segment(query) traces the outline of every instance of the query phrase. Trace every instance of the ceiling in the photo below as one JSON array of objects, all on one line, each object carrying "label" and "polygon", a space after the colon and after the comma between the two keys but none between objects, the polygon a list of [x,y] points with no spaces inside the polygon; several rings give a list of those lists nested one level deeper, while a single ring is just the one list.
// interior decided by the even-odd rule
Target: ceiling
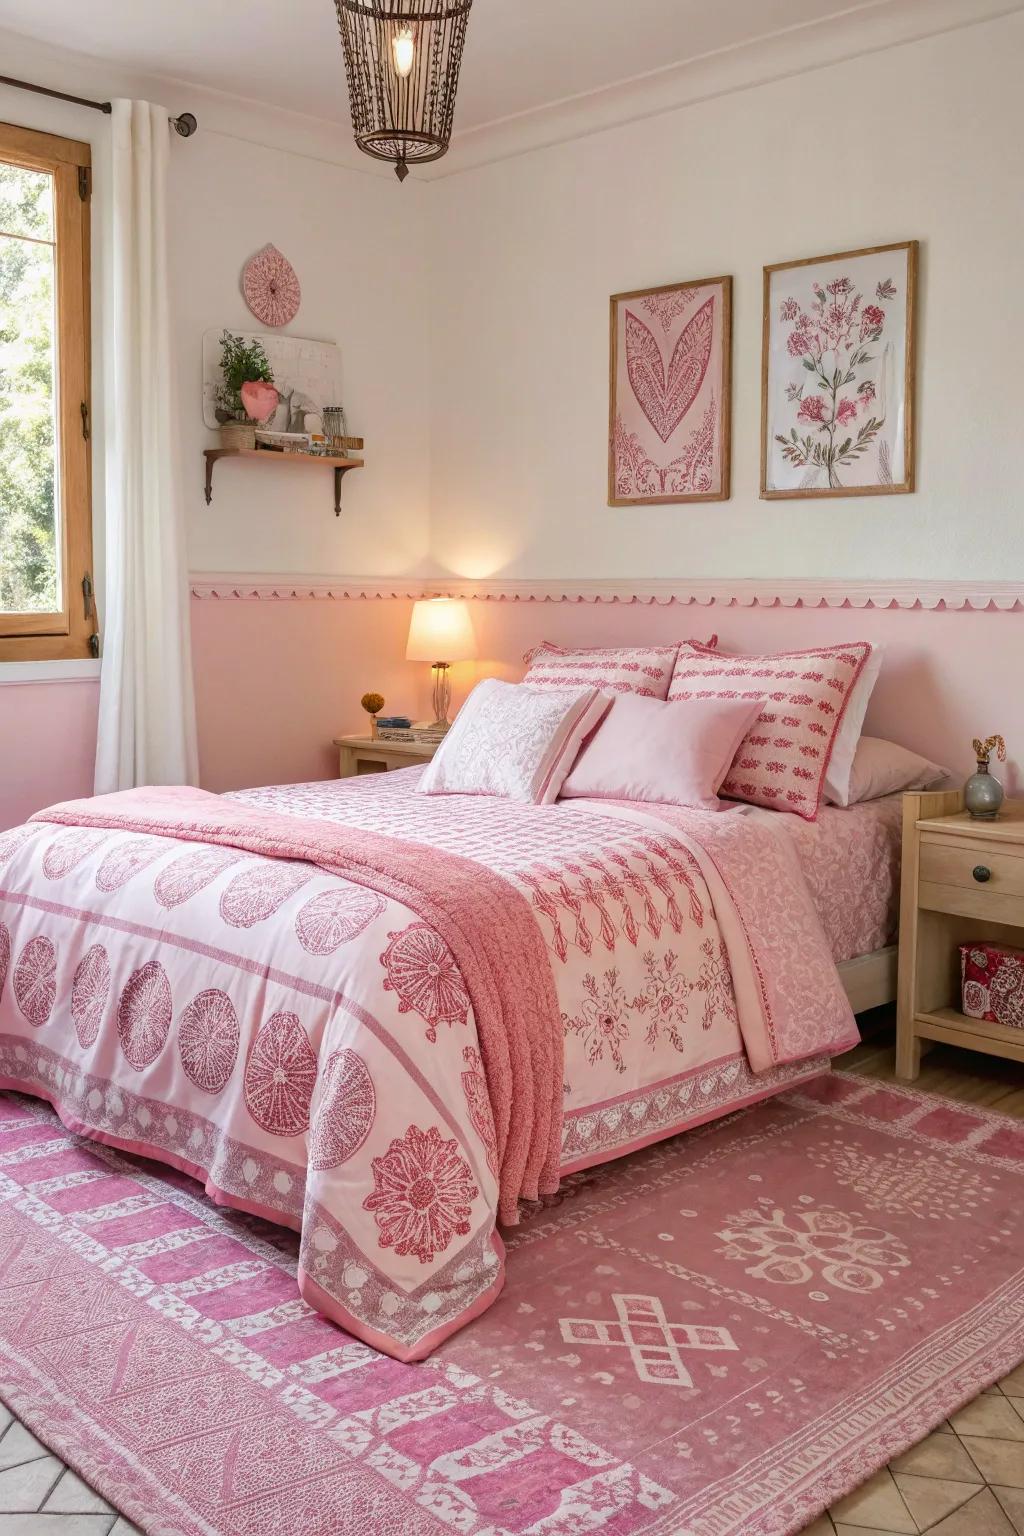
[{"label": "ceiling", "polygon": [[[457,132],[543,108],[570,97],[596,92],[620,82],[841,15],[885,8],[891,0],[475,0],[470,20],[455,122]],[[348,114],[333,0],[176,0],[170,5],[153,0],[55,0],[1,0],[0,20],[7,29],[152,75],[190,83],[324,119],[345,121]]]}]

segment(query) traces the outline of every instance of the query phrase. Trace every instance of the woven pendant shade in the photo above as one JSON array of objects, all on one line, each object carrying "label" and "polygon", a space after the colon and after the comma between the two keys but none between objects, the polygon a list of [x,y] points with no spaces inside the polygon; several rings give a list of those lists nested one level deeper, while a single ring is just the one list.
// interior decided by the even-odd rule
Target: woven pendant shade
[{"label": "woven pendant shade", "polygon": [[394,163],[399,180],[405,180],[410,164],[430,162],[443,156],[449,147],[461,59],[472,0],[335,0],[344,55],[353,126],[358,147],[373,157]]}]

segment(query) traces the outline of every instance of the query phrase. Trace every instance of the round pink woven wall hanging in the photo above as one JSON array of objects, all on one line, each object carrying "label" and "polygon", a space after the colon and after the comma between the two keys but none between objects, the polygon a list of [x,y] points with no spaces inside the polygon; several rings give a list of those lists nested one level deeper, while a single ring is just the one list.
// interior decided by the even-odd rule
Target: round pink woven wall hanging
[{"label": "round pink woven wall hanging", "polygon": [[292,266],[273,244],[267,244],[245,264],[242,275],[242,290],[247,305],[256,318],[266,325],[276,327],[285,325],[296,316],[301,302],[301,290],[298,278]]}]

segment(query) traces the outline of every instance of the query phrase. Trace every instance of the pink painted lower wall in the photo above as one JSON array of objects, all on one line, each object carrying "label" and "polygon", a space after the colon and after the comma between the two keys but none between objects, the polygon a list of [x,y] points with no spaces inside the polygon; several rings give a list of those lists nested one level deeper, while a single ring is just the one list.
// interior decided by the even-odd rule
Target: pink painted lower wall
[{"label": "pink painted lower wall", "polygon": [[971,738],[997,731],[1005,735],[1011,760],[1003,780],[1014,793],[1024,790],[1024,697],[1018,683],[1024,671],[1024,611],[983,610],[742,607],[736,605],[576,603],[542,604],[480,602],[472,605],[480,653],[494,658],[493,670],[514,678],[522,676],[522,654],[541,637],[570,644],[629,644],[638,640],[667,641],[718,635],[723,651],[775,651],[864,639],[885,646],[885,656],[864,727],[868,733],[890,738],[965,775],[973,769]]},{"label": "pink painted lower wall", "polygon": [[0,685],[0,830],[20,823],[35,811],[56,801],[92,793],[99,681],[92,680],[5,684]]},{"label": "pink painted lower wall", "polygon": [[247,786],[321,779],[337,775],[338,759],[331,739],[342,734],[368,732],[369,722],[358,700],[372,690],[384,694],[388,712],[407,712],[419,719],[428,708],[429,668],[404,661],[412,600],[207,600],[192,602],[193,647],[201,784],[218,792]]},{"label": "pink painted lower wall", "polygon": [[[477,600],[471,603],[480,661],[453,669],[456,704],[481,675],[521,678],[523,652],[544,638],[568,644],[623,644],[718,635],[725,650],[775,650],[864,638],[886,646],[886,656],[867,720],[867,730],[900,742],[966,775],[971,769],[970,738],[999,730],[1007,739],[1011,760],[1003,777],[1010,792],[1024,792],[1024,698],[1017,682],[1024,670],[1024,611],[746,607],[724,604]],[[367,727],[358,699],[368,690],[383,692],[389,708],[422,717],[429,713],[430,669],[404,660],[411,599],[194,600],[192,610],[201,782],[212,790],[334,777],[338,768],[332,737]],[[16,824],[46,804],[91,792],[99,684],[90,682],[0,685],[0,829]]]},{"label": "pink painted lower wall", "polygon": [[[900,742],[966,775],[971,770],[971,737],[996,731],[1005,734],[1012,758],[1004,778],[1010,791],[1024,790],[1024,698],[1013,681],[1024,669],[1024,611],[763,607],[724,604],[490,600],[471,601],[480,661],[453,669],[456,703],[479,676],[522,677],[522,653],[544,638],[568,644],[659,642],[718,634],[724,650],[780,650],[863,638],[886,646],[886,657],[868,716],[867,730]],[[325,777],[337,772],[331,737],[365,727],[358,697],[370,688],[384,693],[389,707],[421,716],[429,711],[429,669],[403,660],[411,604],[408,599],[197,599],[192,604],[202,782],[212,790]]]}]

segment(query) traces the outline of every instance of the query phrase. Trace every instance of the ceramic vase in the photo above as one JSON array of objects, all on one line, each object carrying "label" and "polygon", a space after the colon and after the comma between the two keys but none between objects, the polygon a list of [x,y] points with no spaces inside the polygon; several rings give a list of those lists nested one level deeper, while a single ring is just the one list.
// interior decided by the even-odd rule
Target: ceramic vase
[{"label": "ceramic vase", "polygon": [[988,761],[979,760],[977,764],[977,771],[967,779],[964,790],[965,806],[971,816],[976,819],[994,819],[997,815],[1004,797],[1003,785],[989,772]]}]

